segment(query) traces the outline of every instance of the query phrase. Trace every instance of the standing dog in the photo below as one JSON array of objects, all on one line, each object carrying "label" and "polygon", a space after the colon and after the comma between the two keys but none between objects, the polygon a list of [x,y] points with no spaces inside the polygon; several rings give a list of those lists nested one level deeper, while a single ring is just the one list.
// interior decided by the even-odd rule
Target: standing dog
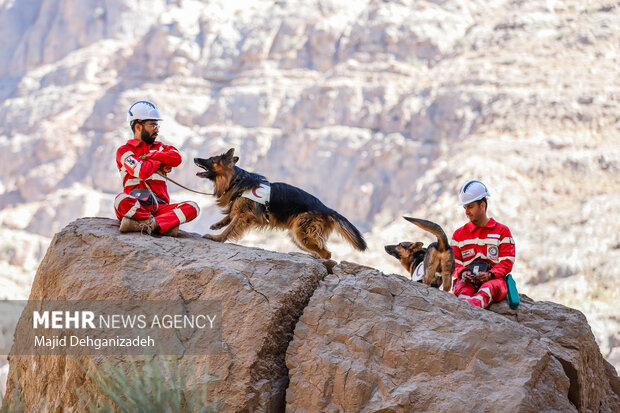
[{"label": "standing dog", "polygon": [[431,243],[426,249],[422,248],[423,242],[409,243],[411,242],[402,242],[397,245],[389,245],[384,247],[387,253],[397,258],[401,263],[412,275],[418,264],[423,260],[424,264],[424,272],[422,281],[427,285],[438,288],[442,284],[444,291],[450,291],[452,284],[452,276],[455,266],[453,249],[449,244],[447,236],[440,226],[430,221],[415,218],[403,217],[408,221],[433,234],[437,237],[437,242]]},{"label": "standing dog", "polygon": [[197,173],[199,177],[210,179],[214,185],[214,193],[217,199],[216,203],[225,215],[222,220],[211,226],[212,231],[226,227],[220,235],[204,235],[204,237],[219,242],[240,238],[250,227],[288,229],[295,244],[302,249],[320,258],[329,259],[332,255],[326,248],[326,241],[333,230],[337,231],[358,250],[363,251],[368,247],[359,230],[340,214],[324,205],[319,199],[296,187],[285,183],[269,183],[263,176],[243,170],[235,165],[239,158],[234,156],[234,148],[224,154],[206,159],[194,158],[195,164],[206,171]]},{"label": "standing dog", "polygon": [[410,274],[412,281],[422,282],[423,281],[421,277],[417,277],[416,270],[420,264],[424,262],[424,257],[427,251],[422,242],[401,242],[396,245],[387,245],[384,247],[386,252],[399,260],[401,264]]}]

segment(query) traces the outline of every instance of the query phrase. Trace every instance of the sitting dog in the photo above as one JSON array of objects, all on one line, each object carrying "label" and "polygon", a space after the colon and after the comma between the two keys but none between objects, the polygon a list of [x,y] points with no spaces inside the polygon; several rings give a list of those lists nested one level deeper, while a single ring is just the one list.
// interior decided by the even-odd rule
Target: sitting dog
[{"label": "sitting dog", "polygon": [[239,158],[234,155],[234,147],[224,154],[206,159],[194,158],[195,164],[206,171],[195,175],[213,181],[216,203],[225,215],[222,220],[214,224],[209,228],[216,230],[226,227],[220,235],[204,234],[205,238],[220,242],[241,237],[250,227],[289,229],[292,240],[298,247],[320,258],[329,259],[332,255],[326,248],[326,240],[334,229],[358,250],[363,251],[368,247],[359,230],[343,216],[323,204],[320,200],[308,193],[294,186],[281,182],[269,183],[263,176],[243,170],[235,165]]},{"label": "sitting dog", "polygon": [[437,242],[432,243],[424,250],[422,242],[402,242],[397,245],[391,245],[385,246],[386,252],[399,260],[405,269],[407,269],[414,280],[414,272],[422,261],[424,265],[422,281],[425,284],[437,288],[443,284],[443,291],[449,291],[452,286],[452,276],[455,266],[453,249],[449,244],[447,236],[440,226],[430,221],[415,218],[403,217],[408,221],[433,234],[437,237]]}]

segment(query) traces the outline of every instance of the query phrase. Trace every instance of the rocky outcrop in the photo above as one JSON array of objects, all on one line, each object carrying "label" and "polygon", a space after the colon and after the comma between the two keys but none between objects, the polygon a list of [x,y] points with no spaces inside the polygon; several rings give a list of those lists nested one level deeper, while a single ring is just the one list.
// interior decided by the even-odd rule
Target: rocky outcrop
[{"label": "rocky outcrop", "polygon": [[[304,254],[284,254],[207,241],[198,236],[184,233],[178,238],[152,238],[139,234],[119,234],[117,221],[106,219],[83,219],[72,223],[55,236],[48,251],[39,268],[29,300],[174,300],[180,297],[184,300],[222,300],[223,311],[222,339],[225,350],[218,356],[184,356],[183,365],[191,365],[196,374],[217,374],[220,380],[209,385],[209,397],[220,402],[222,411],[249,411],[282,409],[287,379],[284,357],[296,321],[319,282],[327,273],[326,265]],[[85,361],[80,356],[21,356],[9,358],[11,373],[18,372],[20,389],[27,407],[33,410],[45,399],[53,411],[83,410],[76,392],[86,384],[85,372],[79,365]],[[9,380],[6,394],[11,394],[13,383]]]},{"label": "rocky outcrop", "polygon": [[613,412],[620,408],[620,382],[612,367],[603,359],[585,318],[580,312],[553,303],[535,302],[524,296],[520,308],[513,310],[504,302],[491,305],[489,312],[459,301],[454,296],[396,276],[383,274],[371,268],[343,262],[321,283],[299,321],[287,353],[290,383],[287,393],[288,411],[362,411],[366,412],[459,411],[496,411],[517,412],[548,411]]},{"label": "rocky outcrop", "polygon": [[[139,234],[119,234],[117,221],[98,218],[76,220],[56,235],[38,271],[30,300],[126,300],[197,299],[221,300],[224,317],[222,328],[223,353],[213,355],[180,357],[183,365],[192,365],[197,377],[206,371],[217,379],[209,387],[210,398],[217,401],[222,412],[268,411],[389,412],[432,411],[555,411],[610,412],[620,409],[620,382],[613,367],[604,361],[583,314],[557,304],[535,302],[524,296],[522,305],[514,311],[504,303],[494,304],[489,311],[475,308],[448,294],[394,275],[386,275],[374,269],[345,262],[321,261],[304,254],[286,254],[208,241],[194,234],[181,232],[180,238],[150,237]],[[43,400],[51,412],[84,408],[75,392],[90,385],[80,365],[85,359],[73,356],[9,356],[10,377],[18,376],[18,385],[28,410],[38,409]],[[5,401],[13,392],[13,383],[9,381]],[[115,363],[123,363],[124,357],[114,357]],[[92,357],[99,364],[103,358]]]}]

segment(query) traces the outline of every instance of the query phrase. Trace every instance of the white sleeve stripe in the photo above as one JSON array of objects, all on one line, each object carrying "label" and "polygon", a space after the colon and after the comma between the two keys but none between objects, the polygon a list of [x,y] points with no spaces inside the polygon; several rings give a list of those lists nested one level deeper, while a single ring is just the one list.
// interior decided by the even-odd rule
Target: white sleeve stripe
[{"label": "white sleeve stripe", "polygon": [[499,261],[510,260],[510,261],[515,262],[515,257],[513,256],[509,256],[505,257],[501,257]]},{"label": "white sleeve stripe", "polygon": [[140,180],[136,178],[131,178],[133,179],[129,179],[125,182],[124,187],[135,185],[138,185],[140,182]]},{"label": "white sleeve stripe", "polygon": [[471,245],[480,245],[478,246],[487,245],[495,245],[499,244],[497,239],[489,238],[481,239],[477,238],[475,239],[465,240],[460,242],[454,241],[454,245],[459,246],[457,247],[462,248]]},{"label": "white sleeve stripe", "polygon": [[148,180],[155,180],[166,181],[166,178],[156,173],[155,173],[146,179]]},{"label": "white sleeve stripe", "polygon": [[132,198],[128,195],[123,193],[124,194],[119,194],[116,198],[114,204],[116,210],[118,210],[120,204],[123,200],[127,198]]},{"label": "white sleeve stripe", "polygon": [[182,224],[186,222],[186,217],[180,208],[174,208],[173,210],[179,220],[180,224]]},{"label": "white sleeve stripe", "polygon": [[511,237],[506,237],[500,241],[500,244],[506,244],[504,243],[514,244],[514,239]]},{"label": "white sleeve stripe", "polygon": [[463,265],[463,261],[456,259],[455,258],[455,263],[460,264],[458,265]]},{"label": "white sleeve stripe", "polygon": [[489,257],[482,253],[477,253],[475,256],[468,260],[464,260],[463,265],[466,266],[467,266],[479,258],[485,259],[491,261]]},{"label": "white sleeve stripe", "polygon": [[478,293],[484,292],[485,293],[486,293],[489,299],[492,299],[492,295],[489,287],[479,288]]},{"label": "white sleeve stripe", "polygon": [[188,201],[184,203],[192,207],[196,210],[197,214],[201,213],[200,212],[200,209],[197,203],[196,203],[192,201]]},{"label": "white sleeve stripe", "polygon": [[137,199],[134,205],[124,216],[128,218],[132,218],[136,212],[140,207],[141,206],[138,200]]},{"label": "white sleeve stripe", "polygon": [[127,151],[121,156],[120,161],[121,164],[124,164],[125,160],[131,155],[133,155],[133,152],[131,151]]}]

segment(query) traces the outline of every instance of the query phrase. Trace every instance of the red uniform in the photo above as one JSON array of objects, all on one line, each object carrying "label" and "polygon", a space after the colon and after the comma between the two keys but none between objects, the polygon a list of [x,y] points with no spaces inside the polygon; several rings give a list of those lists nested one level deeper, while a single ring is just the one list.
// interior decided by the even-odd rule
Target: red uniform
[{"label": "red uniform", "polygon": [[[470,222],[454,232],[451,243],[455,254],[455,269],[453,275],[457,279],[452,292],[459,298],[475,305],[485,308],[493,301],[498,302],[505,298],[507,293],[507,286],[503,277],[511,271],[515,260],[515,245],[510,230],[504,225],[491,218],[484,227],[479,227]],[[460,274],[468,269],[468,265],[475,261],[484,261],[492,267],[489,271],[496,277],[479,286],[467,283],[460,278]]]},{"label": "red uniform", "polygon": [[[199,212],[199,207],[195,202],[189,201],[173,204],[169,204],[170,198],[167,191],[166,180],[163,176],[155,173],[161,166],[174,167],[178,166],[182,161],[181,156],[176,148],[158,142],[148,145],[143,141],[131,139],[117,150],[116,157],[117,166],[123,180],[123,193],[117,195],[114,205],[116,214],[120,221],[124,217],[140,220],[148,219],[150,214],[154,217],[162,233],[176,226],[195,219]],[[150,188],[155,195],[165,202],[158,205],[142,206],[137,199],[128,194],[135,188]]]}]

